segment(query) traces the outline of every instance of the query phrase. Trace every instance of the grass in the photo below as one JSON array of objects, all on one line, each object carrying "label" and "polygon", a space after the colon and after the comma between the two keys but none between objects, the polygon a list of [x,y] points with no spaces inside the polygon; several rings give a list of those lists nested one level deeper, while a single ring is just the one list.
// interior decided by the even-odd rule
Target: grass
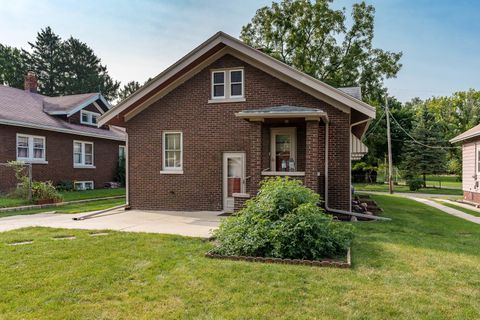
[{"label": "grass", "polygon": [[[125,196],[125,188],[117,188],[115,189],[99,189],[79,191],[66,191],[60,192],[62,195],[65,202],[70,201],[102,198],[116,196]],[[30,204],[26,199],[13,198],[5,196],[0,196],[0,208],[21,206]]]},{"label": "grass", "polygon": [[480,212],[466,208],[465,208],[461,206],[446,202],[442,201],[438,201],[439,204],[455,209],[456,209],[465,213],[478,217],[480,217]]},{"label": "grass", "polygon": [[[394,185],[394,191],[399,192],[417,193],[434,194],[455,195],[459,195],[457,196],[463,195],[463,191],[461,189],[457,189],[441,188],[443,189],[435,188],[422,188],[417,191],[410,191],[408,186],[402,185]],[[388,185],[386,184],[374,183],[376,184],[356,183],[354,185],[355,191],[365,191],[384,192],[388,192]]]},{"label": "grass", "polygon": [[[212,244],[196,238],[150,234],[113,232],[106,236],[90,237],[87,231],[38,228],[32,228],[0,233],[0,313],[4,319],[68,318],[129,319],[133,317],[145,319],[259,319],[273,318],[294,319],[474,319],[480,317],[480,231],[477,225],[451,216],[417,202],[394,196],[373,196],[393,221],[356,223],[357,235],[352,248],[353,269],[316,268],[303,266],[276,265],[208,259],[203,256]],[[31,245],[7,246],[11,241],[34,240]],[[76,236],[75,240],[53,241],[52,236]]]},{"label": "grass", "polygon": [[72,213],[70,214],[85,212],[101,210],[124,204],[125,204],[125,199],[118,198],[120,199],[111,199],[99,200],[88,202],[69,204],[62,205],[54,207],[44,208],[25,210],[16,211],[0,212],[0,218],[5,217],[17,215],[24,215],[55,211],[57,213]]}]

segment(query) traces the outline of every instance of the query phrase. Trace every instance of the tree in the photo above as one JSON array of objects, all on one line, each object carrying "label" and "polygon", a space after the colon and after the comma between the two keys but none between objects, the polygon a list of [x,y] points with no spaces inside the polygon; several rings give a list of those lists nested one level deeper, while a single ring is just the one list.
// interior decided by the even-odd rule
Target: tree
[{"label": "tree", "polygon": [[140,88],[141,86],[141,84],[139,82],[135,81],[130,81],[122,87],[119,91],[118,97],[120,101],[123,101],[125,99]]},{"label": "tree", "polygon": [[6,85],[12,87],[23,89],[24,83],[24,76],[27,70],[27,66],[25,60],[21,50],[11,47],[0,44],[0,84]]},{"label": "tree", "polygon": [[32,51],[30,52],[23,50],[29,69],[35,71],[39,80],[39,86],[38,88],[41,93],[48,96],[56,96],[62,94],[61,90],[59,90],[59,83],[61,83],[62,51],[62,45],[61,38],[53,32],[50,27],[46,27],[46,28],[37,33],[37,37],[34,43],[29,42]]},{"label": "tree", "polygon": [[360,86],[367,101],[381,101],[386,91],[383,85],[384,79],[395,77],[401,67],[400,60],[402,53],[389,52],[378,48],[374,48],[372,43],[374,36],[374,7],[363,2],[354,4],[351,12],[352,24],[348,29],[346,25],[346,10],[335,10],[330,7],[332,0],[284,0],[279,3],[273,2],[272,5],[260,8],[250,22],[242,28],[241,39],[246,43],[265,52],[275,58],[335,87]]},{"label": "tree", "polygon": [[445,173],[445,168],[446,152],[444,147],[449,146],[443,142],[443,136],[436,122],[434,114],[429,111],[426,104],[422,103],[418,108],[417,120],[414,125],[411,135],[414,140],[409,140],[404,149],[404,155],[402,163],[402,167],[406,179],[411,180],[421,175],[423,179],[423,186],[426,187],[426,174],[432,174]]}]

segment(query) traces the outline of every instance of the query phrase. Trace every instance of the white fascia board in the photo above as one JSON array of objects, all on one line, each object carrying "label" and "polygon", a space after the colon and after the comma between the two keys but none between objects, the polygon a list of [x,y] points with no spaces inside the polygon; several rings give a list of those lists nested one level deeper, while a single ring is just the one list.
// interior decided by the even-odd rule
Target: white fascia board
[{"label": "white fascia board", "polygon": [[[91,104],[95,102],[95,101],[99,99],[100,94],[97,94],[79,104],[73,109],[69,111],[66,115],[69,117],[79,111]],[[103,109],[102,112],[103,114]]]},{"label": "white fascia board", "polygon": [[41,125],[17,121],[10,120],[0,119],[0,124],[13,126],[29,128],[50,131],[64,133],[82,136],[86,136],[91,137],[111,140],[120,141],[125,141],[125,138],[115,137],[99,134],[79,131],[71,129],[59,128]]}]

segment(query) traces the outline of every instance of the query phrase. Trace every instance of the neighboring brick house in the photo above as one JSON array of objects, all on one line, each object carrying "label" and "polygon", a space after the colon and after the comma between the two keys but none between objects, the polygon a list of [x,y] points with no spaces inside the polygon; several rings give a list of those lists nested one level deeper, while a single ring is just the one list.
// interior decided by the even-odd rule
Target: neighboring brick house
[{"label": "neighboring brick house", "polygon": [[480,204],[480,125],[478,125],[450,140],[451,143],[462,143],[462,188],[464,195],[464,200]]},{"label": "neighboring brick house", "polygon": [[[29,72],[25,79],[25,90],[18,89],[0,85],[0,163],[16,160],[32,164],[32,176],[34,180],[43,181],[49,180],[55,183],[64,180],[75,181],[75,187],[80,189],[97,188],[104,187],[105,183],[114,181],[118,164],[119,154],[125,152],[125,129],[108,125],[97,128],[97,119],[111,107],[101,94],[94,93],[54,97],[48,97],[36,93],[37,83],[35,74]],[[2,166],[0,168],[0,192],[7,192],[16,185],[12,169]]]},{"label": "neighboring brick house", "polygon": [[[125,126],[127,133],[127,197],[129,205],[136,209],[193,210],[218,210],[231,211],[241,206],[245,200],[256,194],[261,180],[270,176],[289,176],[303,181],[306,186],[328,197],[329,209],[350,210],[351,202],[350,172],[351,154],[365,153],[365,148],[359,141],[375,113],[375,109],[356,98],[296,70],[220,31],[101,117],[98,123]],[[358,95],[358,89],[350,88],[344,90]],[[328,190],[324,185],[328,174]]]}]

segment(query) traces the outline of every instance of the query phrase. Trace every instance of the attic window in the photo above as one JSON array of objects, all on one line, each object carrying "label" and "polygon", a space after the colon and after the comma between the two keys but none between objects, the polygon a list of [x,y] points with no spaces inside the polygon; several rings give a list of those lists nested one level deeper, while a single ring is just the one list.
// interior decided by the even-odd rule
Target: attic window
[{"label": "attic window", "polygon": [[81,110],[81,114],[80,123],[83,124],[92,125],[96,126],[97,124],[97,120],[100,115],[99,113],[91,112],[92,111]]},{"label": "attic window", "polygon": [[234,102],[245,101],[244,96],[244,70],[241,68],[234,68],[236,69],[231,69],[213,70],[211,74],[212,75],[211,79],[211,98],[208,103],[230,102]]}]

